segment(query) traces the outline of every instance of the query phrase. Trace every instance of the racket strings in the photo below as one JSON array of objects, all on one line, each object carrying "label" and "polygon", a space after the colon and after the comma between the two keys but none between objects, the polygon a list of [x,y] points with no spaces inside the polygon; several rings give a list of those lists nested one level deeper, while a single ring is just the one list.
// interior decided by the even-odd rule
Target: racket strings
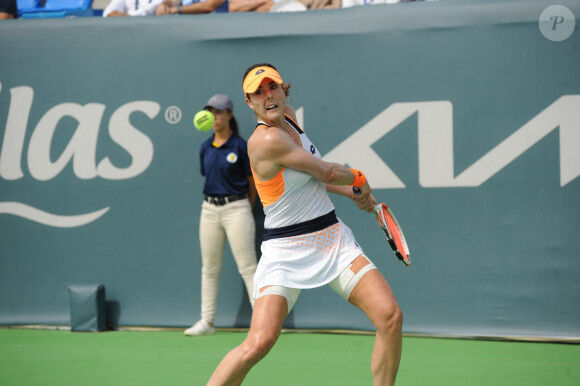
[{"label": "racket strings", "polygon": [[383,231],[396,256],[403,264],[407,266],[411,264],[410,255],[408,247],[400,226],[391,210],[390,210],[387,205],[380,203],[375,206],[372,212]]},{"label": "racket strings", "polygon": [[384,213],[380,204],[373,209],[373,213],[375,216],[380,226],[385,229],[387,228],[387,223]]},{"label": "racket strings", "polygon": [[391,240],[394,245],[395,254],[402,261],[404,265],[410,265],[409,249],[404,236],[401,228],[399,224],[391,210],[385,204],[381,204],[381,217],[386,224],[386,228],[388,231]]},{"label": "racket strings", "polygon": [[395,240],[395,242],[400,252],[404,254],[407,258],[409,254],[409,249],[403,234],[401,228],[393,214],[387,210],[387,225],[391,232]]}]

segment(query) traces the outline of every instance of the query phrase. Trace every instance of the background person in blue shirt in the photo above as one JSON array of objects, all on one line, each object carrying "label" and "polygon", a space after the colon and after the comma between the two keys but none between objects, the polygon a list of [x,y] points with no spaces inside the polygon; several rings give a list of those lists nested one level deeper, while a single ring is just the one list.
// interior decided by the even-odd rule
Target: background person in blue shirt
[{"label": "background person in blue shirt", "polygon": [[185,330],[185,334],[192,336],[213,334],[215,332],[214,321],[216,311],[219,286],[219,278],[222,267],[225,243],[227,238],[235,260],[246,287],[250,302],[253,308],[253,283],[257,262],[255,246],[255,223],[252,210],[257,195],[250,167],[246,141],[238,135],[238,126],[233,113],[233,103],[227,95],[217,94],[212,97],[204,108],[212,112],[215,117],[212,136],[202,143],[200,150],[201,174],[206,177],[203,192],[205,196],[202,206],[199,232],[202,262],[201,295],[201,319],[191,327]]},{"label": "background person in blue shirt", "polygon": [[16,0],[0,0],[0,20],[5,19],[16,19],[17,17],[17,4]]}]

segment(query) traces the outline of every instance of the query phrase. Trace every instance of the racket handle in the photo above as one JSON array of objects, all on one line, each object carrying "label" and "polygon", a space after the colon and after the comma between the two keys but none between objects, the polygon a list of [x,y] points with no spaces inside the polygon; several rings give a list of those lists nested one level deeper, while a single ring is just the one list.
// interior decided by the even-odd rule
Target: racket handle
[{"label": "racket handle", "polygon": [[361,192],[360,188],[356,187],[354,187],[352,188],[354,195],[360,195],[361,193]]}]

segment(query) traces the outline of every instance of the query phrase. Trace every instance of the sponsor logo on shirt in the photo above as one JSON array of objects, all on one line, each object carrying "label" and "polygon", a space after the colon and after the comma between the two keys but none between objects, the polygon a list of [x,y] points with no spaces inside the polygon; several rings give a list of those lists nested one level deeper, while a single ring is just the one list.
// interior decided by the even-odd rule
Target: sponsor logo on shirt
[{"label": "sponsor logo on shirt", "polygon": [[232,152],[227,155],[227,160],[228,162],[233,164],[234,163],[238,160],[238,155]]}]

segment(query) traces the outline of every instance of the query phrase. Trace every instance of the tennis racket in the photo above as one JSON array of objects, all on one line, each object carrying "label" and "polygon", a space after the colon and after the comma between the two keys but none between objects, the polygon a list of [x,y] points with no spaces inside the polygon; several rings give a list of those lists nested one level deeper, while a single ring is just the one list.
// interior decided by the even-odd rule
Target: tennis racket
[{"label": "tennis racket", "polygon": [[[372,212],[386,237],[389,244],[397,257],[405,266],[409,266],[411,263],[410,254],[408,246],[402,230],[393,213],[387,205],[383,203],[379,203],[373,208]],[[360,194],[360,189],[353,187],[354,194]]]}]

